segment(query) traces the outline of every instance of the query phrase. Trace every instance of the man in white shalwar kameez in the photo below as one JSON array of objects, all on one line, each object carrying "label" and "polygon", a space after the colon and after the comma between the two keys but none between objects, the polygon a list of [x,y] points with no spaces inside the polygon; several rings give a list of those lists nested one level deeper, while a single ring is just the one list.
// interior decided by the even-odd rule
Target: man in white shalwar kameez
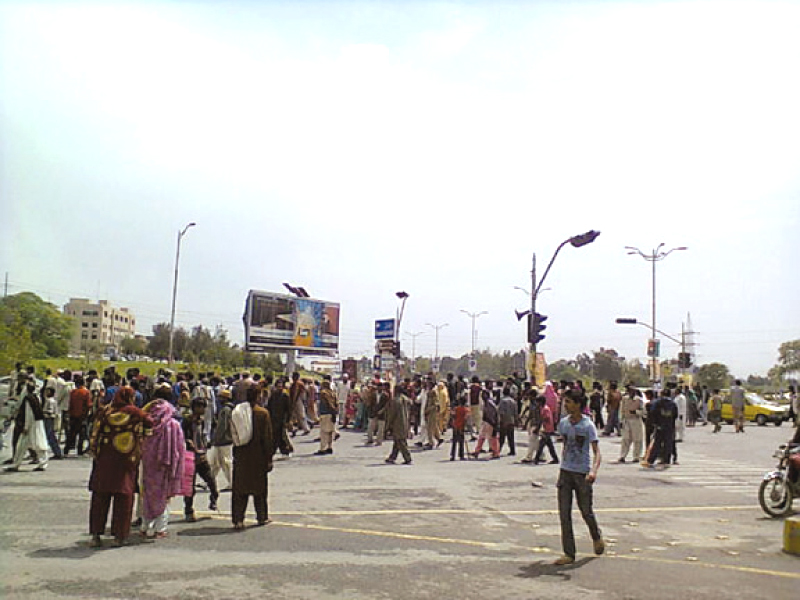
[{"label": "man in white shalwar kameez", "polygon": [[43,471],[48,467],[49,453],[49,447],[44,426],[44,417],[41,404],[35,390],[35,380],[29,379],[23,399],[18,410],[24,411],[25,418],[23,429],[16,446],[11,466],[5,468],[6,471],[19,471],[20,465],[30,449],[36,454],[38,459],[35,471]]}]

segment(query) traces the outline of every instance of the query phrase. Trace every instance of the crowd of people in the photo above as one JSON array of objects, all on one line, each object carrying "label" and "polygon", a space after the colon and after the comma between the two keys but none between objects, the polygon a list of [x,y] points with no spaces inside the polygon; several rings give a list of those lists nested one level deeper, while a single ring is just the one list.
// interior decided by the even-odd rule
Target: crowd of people
[{"label": "crowd of people", "polygon": [[[275,379],[245,372],[229,377],[162,370],[150,378],[131,368],[124,377],[113,368],[97,373],[47,372],[39,390],[33,369],[17,366],[11,377],[4,435],[13,421],[13,455],[7,462],[7,471],[18,471],[27,457],[38,472],[47,469],[50,459],[62,460],[72,452],[92,456],[90,524],[91,545],[100,547],[113,506],[110,531],[116,545],[127,542],[133,522],[142,538],[157,539],[167,536],[170,499],[182,495],[185,521],[194,522],[198,477],[209,492],[209,510],[217,510],[220,491],[231,491],[231,519],[235,530],[243,530],[247,503],[252,495],[258,525],[268,524],[267,487],[275,453],[291,459],[296,437],[319,431],[318,456],[332,455],[341,429],[363,431],[366,446],[393,443],[385,463],[413,465],[410,443],[418,453],[440,449],[450,431],[449,460],[498,460],[506,446],[508,456],[516,456],[516,430],[528,432],[527,452],[520,462],[541,465],[546,450],[551,464],[559,464],[558,497],[564,552],[560,565],[575,559],[570,507],[574,495],[599,553],[605,548],[592,509],[592,488],[601,462],[598,437],[621,436],[619,463],[631,460],[649,468],[664,468],[678,461],[677,443],[683,440],[686,428],[711,422],[719,432],[721,402],[720,391],[672,384],[657,392],[609,381],[606,387],[595,381],[588,393],[580,382],[548,381],[539,389],[516,374],[498,381],[449,375],[442,379],[432,373],[407,378],[392,385],[377,374],[360,382],[343,375],[335,382],[328,375],[318,381],[295,373]],[[739,382],[730,393],[738,398]],[[740,415],[734,406],[737,432]],[[562,456],[557,452],[556,442],[561,441]],[[225,487],[217,486],[221,472]]]}]

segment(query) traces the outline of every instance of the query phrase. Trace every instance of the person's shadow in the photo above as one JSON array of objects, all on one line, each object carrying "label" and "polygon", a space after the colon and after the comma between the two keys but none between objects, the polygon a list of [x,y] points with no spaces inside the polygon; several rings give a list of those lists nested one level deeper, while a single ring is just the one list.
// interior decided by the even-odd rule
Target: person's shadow
[{"label": "person's shadow", "polygon": [[76,542],[70,546],[55,548],[41,548],[28,553],[28,557],[36,559],[48,559],[57,558],[79,560],[93,557],[100,552],[133,546],[148,545],[152,544],[154,540],[144,539],[137,535],[133,535],[128,538],[123,546],[116,546],[111,539],[107,538],[103,539],[103,545],[99,548],[91,547],[89,539]]},{"label": "person's shadow", "polygon": [[520,567],[520,571],[515,577],[535,579],[544,576],[559,577],[568,582],[572,578],[571,571],[586,565],[591,561],[595,560],[595,557],[586,557],[567,565],[555,565],[550,562],[537,562]]},{"label": "person's shadow", "polygon": [[212,536],[239,533],[231,525],[226,527],[216,526],[211,526],[186,529],[177,533],[177,536],[182,537],[195,537]]}]

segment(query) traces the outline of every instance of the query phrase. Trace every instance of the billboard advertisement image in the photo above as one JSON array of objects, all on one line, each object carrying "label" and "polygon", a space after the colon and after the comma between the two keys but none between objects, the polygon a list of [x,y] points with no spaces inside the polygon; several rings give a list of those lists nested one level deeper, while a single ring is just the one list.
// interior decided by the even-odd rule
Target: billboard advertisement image
[{"label": "billboard advertisement image", "polygon": [[335,353],[338,349],[340,304],[309,298],[300,298],[283,294],[251,290],[246,301],[244,319],[246,350],[255,352],[278,351],[289,349],[317,350],[322,353]]}]

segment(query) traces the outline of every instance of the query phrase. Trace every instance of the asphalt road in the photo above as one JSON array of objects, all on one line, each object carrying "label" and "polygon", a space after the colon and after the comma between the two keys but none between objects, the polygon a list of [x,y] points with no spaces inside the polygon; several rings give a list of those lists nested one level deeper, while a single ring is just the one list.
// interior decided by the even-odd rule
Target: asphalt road
[{"label": "asphalt road", "polygon": [[[449,461],[449,448],[415,453],[413,466],[383,464],[390,445],[365,447],[362,433],[344,430],[332,456],[311,456],[317,446],[310,437],[296,439],[296,455],[277,464],[270,480],[271,525],[238,533],[231,530],[229,494],[223,494],[219,512],[200,512],[198,523],[182,523],[182,502],[174,499],[169,538],[155,542],[132,541],[127,547],[96,550],[88,548],[89,459],[74,458],[52,463],[48,471],[0,474],[0,572],[4,598],[194,598],[347,599],[546,598],[661,599],[681,597],[797,599],[800,595],[800,558],[782,552],[783,521],[766,518],[758,506],[756,494],[761,475],[774,467],[773,451],[792,434],[789,426],[748,427],[745,435],[735,435],[730,427],[713,436],[710,427],[689,428],[686,441],[679,445],[680,465],[659,472],[613,462],[619,455],[619,438],[601,439],[604,462],[595,490],[595,508],[609,551],[599,558],[592,554],[590,537],[577,512],[574,516],[579,555],[576,563],[562,568],[551,564],[561,553],[555,486],[557,465],[528,466],[507,455],[496,461]],[[206,508],[208,495],[200,490],[195,507]],[[525,451],[525,434],[518,432],[519,450]]]}]

